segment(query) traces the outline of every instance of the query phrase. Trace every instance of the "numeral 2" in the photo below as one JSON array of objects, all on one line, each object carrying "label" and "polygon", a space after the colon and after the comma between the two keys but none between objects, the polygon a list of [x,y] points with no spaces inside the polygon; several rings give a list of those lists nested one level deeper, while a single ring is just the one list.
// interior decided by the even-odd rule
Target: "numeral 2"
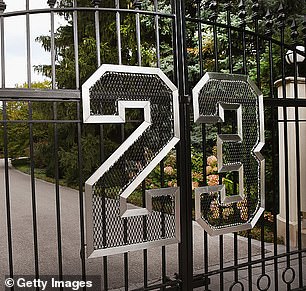
[{"label": "numeral 2", "polygon": [[110,65],[103,65],[82,85],[83,111],[83,118],[85,123],[125,123],[126,109],[143,109],[143,122],[93,174],[85,183],[87,242],[87,256],[96,257],[139,249],[179,242],[179,188],[154,189],[146,191],[146,207],[129,207],[127,199],[137,188],[141,183],[179,141],[179,124],[178,93],[177,89],[165,75],[158,68],[150,68]]}]

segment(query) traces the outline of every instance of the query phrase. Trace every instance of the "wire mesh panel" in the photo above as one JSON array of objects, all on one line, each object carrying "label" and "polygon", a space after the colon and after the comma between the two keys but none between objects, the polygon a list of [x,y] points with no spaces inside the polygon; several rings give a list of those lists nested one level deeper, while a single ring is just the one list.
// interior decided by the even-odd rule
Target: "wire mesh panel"
[{"label": "wire mesh panel", "polygon": [[103,65],[98,70],[83,86],[83,96],[84,118],[85,122],[99,123],[124,123],[126,108],[139,108],[144,110],[144,121],[130,136],[101,166],[86,182],[87,232],[88,256],[94,256],[115,253],[178,242],[179,238],[178,224],[179,220],[178,201],[178,188],[147,190],[145,205],[141,207],[128,203],[128,198],[131,194],[136,195],[141,195],[141,190],[138,186],[179,140],[178,126],[177,91],[175,87],[159,69],[124,66]]}]

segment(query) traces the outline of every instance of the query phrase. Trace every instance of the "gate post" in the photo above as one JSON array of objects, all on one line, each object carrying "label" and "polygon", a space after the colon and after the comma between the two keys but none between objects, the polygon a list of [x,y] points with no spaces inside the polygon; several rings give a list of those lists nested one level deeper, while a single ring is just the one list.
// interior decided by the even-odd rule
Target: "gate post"
[{"label": "gate post", "polygon": [[[277,217],[278,231],[278,235],[286,239],[286,222],[289,216],[289,234],[288,234],[290,246],[294,247],[298,247],[298,215],[306,213],[306,179],[304,178],[306,175],[306,124],[303,122],[299,123],[299,139],[296,136],[296,123],[295,108],[288,106],[285,108],[279,107],[278,112],[278,117],[279,123],[278,127],[279,131],[279,208],[279,214]],[[278,91],[278,98],[282,98],[291,99],[295,98],[295,77],[287,77],[285,80],[285,90],[283,87],[282,80],[278,80],[275,84]],[[298,99],[306,99],[306,85],[305,78],[297,78]],[[301,179],[300,188],[301,205],[300,214],[297,204],[298,191],[297,182],[297,175],[300,175]],[[299,111],[299,120],[306,120],[306,107],[302,107],[298,109]],[[300,173],[297,172],[297,160],[298,156],[300,161]],[[296,152],[296,141],[299,140],[299,153]],[[286,204],[286,195],[289,195],[289,208]],[[287,141],[287,153],[285,153],[285,138]],[[284,135],[287,129],[287,136]],[[286,115],[284,114],[284,110],[286,110]],[[306,242],[301,241],[305,245]],[[286,96],[283,96],[285,92]],[[289,122],[285,124],[288,120]]]},{"label": "gate post", "polygon": [[176,77],[179,94],[180,126],[180,141],[178,150],[179,156],[179,175],[180,197],[180,211],[181,215],[180,220],[181,224],[180,228],[181,232],[181,242],[179,246],[179,268],[180,278],[182,282],[181,287],[182,290],[192,290],[193,270],[193,243],[192,220],[192,209],[193,205],[192,200],[191,173],[191,159],[190,136],[190,99],[187,95],[187,79],[188,81],[186,63],[186,45],[185,36],[186,32],[185,19],[185,0],[174,0],[175,6],[175,25],[176,37],[175,41],[176,53]]}]

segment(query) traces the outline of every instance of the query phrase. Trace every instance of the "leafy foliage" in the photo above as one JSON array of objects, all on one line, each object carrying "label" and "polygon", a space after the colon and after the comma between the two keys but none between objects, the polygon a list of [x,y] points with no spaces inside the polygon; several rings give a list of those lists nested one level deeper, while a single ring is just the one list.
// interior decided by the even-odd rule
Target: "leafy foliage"
[{"label": "leafy foliage", "polygon": [[[7,149],[11,158],[23,157],[24,156],[29,156],[30,130],[28,122],[30,118],[34,120],[43,120],[46,116],[46,107],[41,104],[42,103],[35,102],[31,104],[29,102],[21,101],[9,101],[2,105],[0,119],[3,120],[3,117],[9,121],[5,130],[3,123],[1,124],[0,131],[0,154],[3,155],[4,147],[4,139],[5,133],[8,138]],[[48,132],[43,124],[36,124],[33,128],[33,132],[34,142],[46,139]],[[50,81],[45,81],[43,82],[36,82],[30,85],[34,89],[43,89],[50,88]],[[20,87],[27,88],[28,84],[24,84]],[[30,114],[30,107],[32,113]]]}]

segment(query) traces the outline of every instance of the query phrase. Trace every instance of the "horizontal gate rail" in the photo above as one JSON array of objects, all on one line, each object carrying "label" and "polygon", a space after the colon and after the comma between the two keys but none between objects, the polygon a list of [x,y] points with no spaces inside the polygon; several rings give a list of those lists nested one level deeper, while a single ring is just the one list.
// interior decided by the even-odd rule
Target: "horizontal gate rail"
[{"label": "horizontal gate rail", "polygon": [[141,10],[135,10],[119,8],[104,8],[94,7],[96,8],[90,7],[78,7],[70,8],[66,7],[68,8],[63,8],[43,9],[39,9],[23,10],[3,13],[1,16],[6,17],[19,16],[27,14],[25,13],[34,14],[41,14],[53,12],[56,13],[64,13],[78,11],[84,12],[86,11],[93,12],[97,11],[106,12],[112,12],[117,13],[115,12],[134,14],[139,14],[156,16],[171,18],[175,18],[175,14],[158,12],[149,11]]},{"label": "horizontal gate rail", "polygon": [[78,101],[82,98],[79,90],[61,90],[57,89],[55,90],[51,90],[25,89],[0,89],[0,96],[1,100],[6,101],[13,101],[20,100],[31,101],[35,100],[40,101],[58,101],[62,100],[71,101],[75,100]]},{"label": "horizontal gate rail", "polygon": [[268,98],[264,98],[264,103],[266,106],[277,107],[306,107],[306,99],[292,99],[290,98],[286,99],[280,98],[276,99]]},{"label": "horizontal gate rail", "polygon": [[57,123],[69,124],[69,123],[73,124],[78,123],[82,123],[82,120],[0,120],[0,124],[7,124],[5,123],[12,124],[22,124],[26,123],[33,124],[44,123],[48,123],[52,124]]}]

